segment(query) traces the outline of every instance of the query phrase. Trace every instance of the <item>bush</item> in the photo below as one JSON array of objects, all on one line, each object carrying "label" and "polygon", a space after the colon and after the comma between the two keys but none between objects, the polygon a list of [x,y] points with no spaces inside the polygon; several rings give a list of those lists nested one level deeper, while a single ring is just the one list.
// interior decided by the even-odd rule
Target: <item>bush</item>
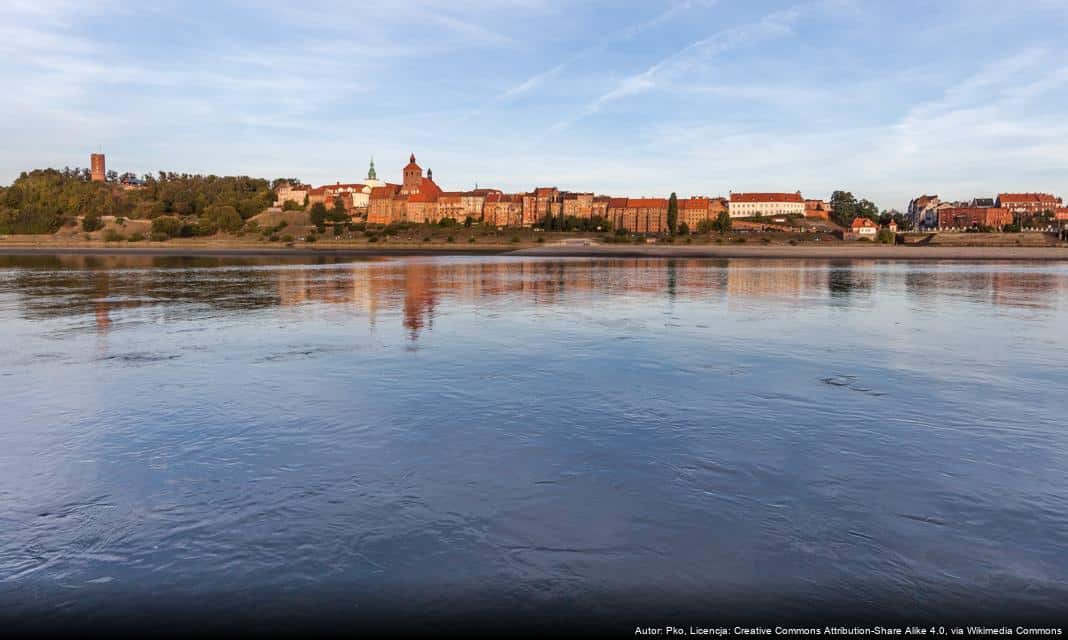
[{"label": "bush", "polygon": [[429,242],[431,241],[431,237],[429,236],[424,236],[423,238],[423,242]]},{"label": "bush", "polygon": [[544,237],[539,236],[537,239],[537,242],[540,243],[544,243],[545,241]]},{"label": "bush", "polygon": [[514,243],[518,243],[521,241],[518,235],[514,235],[510,240],[510,242]]},{"label": "bush", "polygon": [[886,244],[894,244],[896,240],[896,234],[889,229],[880,229],[877,234],[877,239],[879,243]]},{"label": "bush", "polygon": [[169,235],[165,233],[159,232],[153,232],[150,236],[150,240],[154,242],[164,242],[169,239]]},{"label": "bush", "polygon": [[105,242],[119,242],[125,240],[125,236],[117,231],[110,229],[104,233],[104,238]]},{"label": "bush", "polygon": [[103,223],[100,217],[94,214],[90,214],[83,217],[82,226],[84,231],[89,232],[97,231],[103,227]]},{"label": "bush", "polygon": [[300,211],[304,209],[304,205],[293,200],[286,200],[282,206],[282,211]]},{"label": "bush", "polygon": [[240,229],[243,224],[243,219],[233,206],[225,205],[212,205],[206,209],[202,216],[201,223],[209,223],[202,228],[212,227],[214,229],[219,229],[229,232],[234,232]]},{"label": "bush", "polygon": [[144,233],[136,232],[132,234],[127,238],[127,242],[142,242],[145,238]]},{"label": "bush", "polygon": [[280,238],[277,234],[272,234],[268,237],[268,241],[273,242],[278,242]]},{"label": "bush", "polygon": [[309,234],[309,235],[305,237],[305,242],[308,243],[315,243],[317,240],[317,236],[313,234]]},{"label": "bush", "polygon": [[455,242],[455,238],[451,235],[446,238],[446,242],[449,243],[453,243]]},{"label": "bush", "polygon": [[165,234],[169,237],[179,236],[183,228],[183,223],[179,218],[172,216],[160,216],[152,220],[152,233],[158,233]]},{"label": "bush", "polygon": [[286,243],[293,242],[294,238],[291,234],[285,234],[281,236],[281,241]]},{"label": "bush", "polygon": [[458,226],[458,222],[455,218],[448,217],[440,219],[438,226],[445,228],[449,228]]},{"label": "bush", "polygon": [[376,243],[379,241],[379,237],[376,235],[372,235],[369,239],[368,241],[372,243]]},{"label": "bush", "polygon": [[468,240],[469,243],[474,243],[476,242],[476,238],[474,236],[470,236]]}]

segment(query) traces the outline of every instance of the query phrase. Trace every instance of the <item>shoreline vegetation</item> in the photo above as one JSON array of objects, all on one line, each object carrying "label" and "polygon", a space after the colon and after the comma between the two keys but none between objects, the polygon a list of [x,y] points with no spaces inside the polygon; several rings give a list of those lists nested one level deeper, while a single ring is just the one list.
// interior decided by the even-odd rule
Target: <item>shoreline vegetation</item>
[{"label": "shoreline vegetation", "polygon": [[663,243],[639,245],[601,244],[591,237],[542,243],[491,243],[473,244],[391,242],[386,246],[347,242],[329,242],[283,246],[234,240],[146,242],[132,246],[127,243],[91,241],[64,241],[49,235],[0,238],[0,255],[116,255],[214,257],[351,257],[503,255],[520,257],[693,258],[832,259],[941,260],[1005,260],[1068,261],[1068,246],[969,246],[883,245],[871,243],[783,244],[675,244]]}]

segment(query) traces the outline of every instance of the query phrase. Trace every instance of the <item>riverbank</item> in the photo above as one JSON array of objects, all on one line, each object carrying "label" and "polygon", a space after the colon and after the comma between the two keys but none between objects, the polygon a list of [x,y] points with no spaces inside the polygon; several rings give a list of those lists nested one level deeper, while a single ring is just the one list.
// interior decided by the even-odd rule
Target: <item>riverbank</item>
[{"label": "riverbank", "polygon": [[132,246],[122,243],[84,242],[78,243],[12,241],[0,239],[0,255],[105,255],[219,257],[372,257],[454,255],[505,255],[521,257],[692,258],[829,259],[946,260],[1068,260],[1068,247],[927,246],[881,245],[866,243],[807,244],[803,245],[776,244],[760,245],[722,244],[686,245],[674,244],[632,245],[617,244],[508,244],[398,243],[380,244],[328,242],[290,246],[267,245],[260,243],[191,242],[142,243]]}]

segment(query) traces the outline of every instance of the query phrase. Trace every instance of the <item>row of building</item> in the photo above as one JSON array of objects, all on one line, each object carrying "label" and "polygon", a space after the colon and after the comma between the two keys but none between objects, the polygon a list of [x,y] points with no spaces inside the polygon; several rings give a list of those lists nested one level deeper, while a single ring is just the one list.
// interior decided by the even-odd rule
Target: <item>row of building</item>
[{"label": "row of building", "polygon": [[906,214],[913,226],[918,229],[990,227],[999,229],[1017,221],[1018,216],[1031,216],[1048,213],[1055,221],[1068,221],[1068,211],[1061,198],[1047,193],[999,193],[996,198],[974,198],[969,201],[942,201],[938,195],[924,195],[911,200]]},{"label": "row of building", "polygon": [[[447,218],[463,221],[467,218],[498,226],[530,227],[550,217],[572,217],[580,219],[604,219],[614,228],[637,233],[666,233],[669,202],[668,198],[628,198],[563,191],[555,187],[539,187],[530,192],[508,193],[496,189],[480,188],[461,192],[443,191],[433,179],[433,170],[423,171],[412,154],[408,163],[402,170],[402,182],[398,184],[379,181],[372,159],[366,180],[361,183],[339,183],[313,188],[302,184],[280,183],[276,189],[277,206],[283,206],[286,201],[309,205],[321,203],[332,207],[337,199],[352,216],[374,224],[388,224],[396,222],[435,223]],[[830,214],[829,206],[822,200],[805,200],[799,192],[787,193],[731,193],[729,198],[697,196],[678,199],[678,223],[695,230],[704,220],[716,220],[724,211],[732,218],[804,216],[828,219]]]}]

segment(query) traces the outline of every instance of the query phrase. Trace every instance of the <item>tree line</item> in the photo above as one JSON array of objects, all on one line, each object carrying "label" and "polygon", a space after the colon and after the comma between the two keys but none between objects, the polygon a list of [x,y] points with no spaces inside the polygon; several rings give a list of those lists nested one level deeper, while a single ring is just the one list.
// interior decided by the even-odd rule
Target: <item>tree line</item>
[{"label": "tree line", "polygon": [[174,217],[183,220],[192,218],[203,219],[203,228],[240,228],[242,222],[269,207],[274,199],[270,181],[244,176],[221,176],[163,172],[143,175],[136,189],[124,189],[118,180],[133,181],[134,175],[109,172],[109,182],[92,182],[87,168],[46,169],[23,172],[9,187],[0,187],[0,233],[53,233],[65,225],[74,224],[78,216],[85,216],[85,229],[99,228],[101,216],[153,219],[163,216]]}]

